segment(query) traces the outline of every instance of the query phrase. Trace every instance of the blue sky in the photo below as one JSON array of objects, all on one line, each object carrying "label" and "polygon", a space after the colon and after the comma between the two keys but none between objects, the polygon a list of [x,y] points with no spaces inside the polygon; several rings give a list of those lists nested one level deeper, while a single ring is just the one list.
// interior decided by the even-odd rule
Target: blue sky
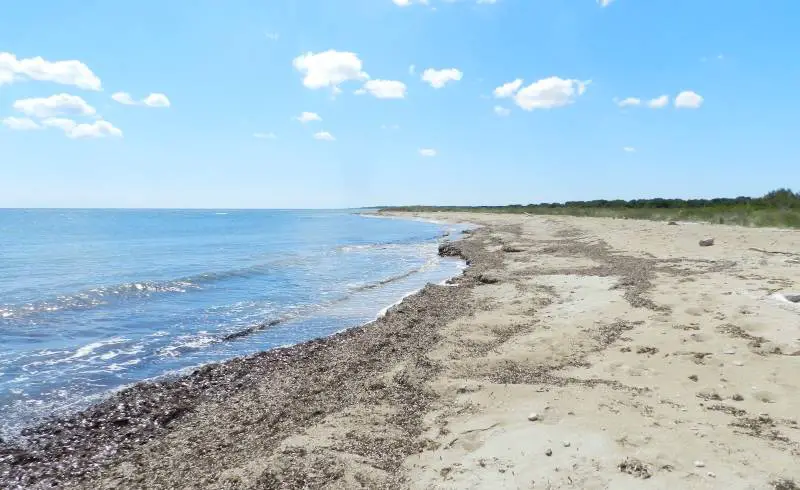
[{"label": "blue sky", "polygon": [[429,0],[401,6],[402,0],[73,1],[28,0],[0,5],[0,207],[343,207],[390,204],[500,204],[599,198],[753,196],[783,186],[800,187],[800,99],[794,94],[800,84],[799,32],[800,1],[736,2],[684,0],[615,0],[605,5],[595,0]]}]

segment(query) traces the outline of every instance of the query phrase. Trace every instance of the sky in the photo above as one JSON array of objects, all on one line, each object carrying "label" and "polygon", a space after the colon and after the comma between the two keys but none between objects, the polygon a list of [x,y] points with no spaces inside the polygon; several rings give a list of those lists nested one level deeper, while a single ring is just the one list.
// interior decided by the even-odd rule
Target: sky
[{"label": "sky", "polygon": [[648,0],[139,0],[27,0],[0,4],[0,207],[293,208],[334,208],[406,204],[479,205],[622,198],[756,196],[778,187],[800,187],[800,58],[799,3],[795,0],[746,1]]}]

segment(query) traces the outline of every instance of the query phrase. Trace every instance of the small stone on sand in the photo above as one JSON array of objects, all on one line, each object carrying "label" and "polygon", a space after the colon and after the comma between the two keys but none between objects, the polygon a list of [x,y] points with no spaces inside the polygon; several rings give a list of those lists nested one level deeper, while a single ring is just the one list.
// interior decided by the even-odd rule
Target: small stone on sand
[{"label": "small stone on sand", "polygon": [[715,478],[716,476],[716,474],[714,472],[710,472],[710,470],[707,474],[708,477]]},{"label": "small stone on sand", "polygon": [[535,412],[528,415],[528,420],[531,421],[535,421],[539,420],[539,415]]},{"label": "small stone on sand", "polygon": [[698,460],[694,462],[694,466],[698,468],[700,468],[705,467],[705,463],[702,461]]},{"label": "small stone on sand", "polygon": [[564,447],[570,447],[571,445],[570,441],[563,441],[562,443]]},{"label": "small stone on sand", "polygon": [[550,456],[552,455],[552,451],[549,447],[545,452],[545,455],[549,457]]}]

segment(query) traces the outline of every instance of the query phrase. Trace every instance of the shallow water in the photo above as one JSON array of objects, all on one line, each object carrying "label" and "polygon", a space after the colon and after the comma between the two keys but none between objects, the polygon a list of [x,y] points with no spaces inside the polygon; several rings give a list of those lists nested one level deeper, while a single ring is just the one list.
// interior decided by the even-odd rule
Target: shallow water
[{"label": "shallow water", "polygon": [[367,218],[343,211],[70,210],[0,210],[0,434],[7,438],[40,418],[80,409],[114,389],[135,382],[185,370],[207,363],[315,338],[370,321],[386,307],[429,282],[440,282],[459,273],[462,262],[437,256],[437,243],[445,233],[456,234],[465,227],[406,220]]}]

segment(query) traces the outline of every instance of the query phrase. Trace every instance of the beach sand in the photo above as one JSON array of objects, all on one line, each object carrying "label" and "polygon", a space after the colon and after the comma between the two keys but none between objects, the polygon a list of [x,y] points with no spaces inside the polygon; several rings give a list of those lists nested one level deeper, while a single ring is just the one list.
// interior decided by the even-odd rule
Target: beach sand
[{"label": "beach sand", "polygon": [[[135,386],[68,420],[54,421],[31,431],[29,448],[0,444],[0,486],[102,488],[400,488],[428,489],[667,488],[792,489],[800,482],[800,306],[775,294],[800,291],[800,232],[685,223],[516,215],[437,213],[417,217],[482,225],[465,239],[442,251],[467,258],[471,266],[449,285],[429,286],[396,306],[375,322],[325,339],[211,366],[175,381]],[[715,245],[700,248],[699,240],[713,236]]]}]

